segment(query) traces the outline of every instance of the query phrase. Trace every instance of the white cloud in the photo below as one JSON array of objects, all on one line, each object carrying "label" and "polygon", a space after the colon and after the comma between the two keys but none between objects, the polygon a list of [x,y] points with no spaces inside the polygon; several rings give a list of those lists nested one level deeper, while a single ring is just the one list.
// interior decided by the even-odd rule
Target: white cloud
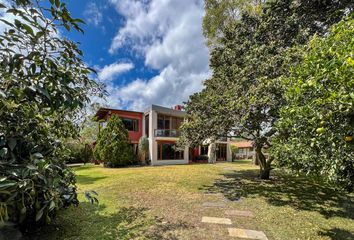
[{"label": "white cloud", "polygon": [[101,24],[103,17],[101,12],[98,6],[93,2],[89,2],[86,7],[85,12],[84,10],[84,15],[88,23],[93,25],[97,27],[98,26]]},{"label": "white cloud", "polygon": [[130,48],[144,57],[145,65],[159,71],[159,74],[149,79],[138,79],[123,86],[114,86],[113,84],[108,86],[108,91],[111,95],[107,98],[109,103],[112,107],[127,107],[134,110],[141,110],[150,104],[157,104],[165,106],[172,106],[187,100],[189,95],[202,89],[202,81],[210,76],[210,71],[208,65],[208,61],[209,55],[202,32],[202,18],[204,14],[203,4],[203,0],[153,0],[149,1],[117,0],[109,0],[115,7],[118,13],[125,18],[125,25],[118,31],[111,44],[110,51],[113,54],[123,47]]},{"label": "white cloud", "polygon": [[119,63],[117,62],[112,64],[104,66],[98,73],[98,79],[103,82],[108,82],[112,80],[122,73],[126,72],[134,68],[134,64],[132,63]]}]

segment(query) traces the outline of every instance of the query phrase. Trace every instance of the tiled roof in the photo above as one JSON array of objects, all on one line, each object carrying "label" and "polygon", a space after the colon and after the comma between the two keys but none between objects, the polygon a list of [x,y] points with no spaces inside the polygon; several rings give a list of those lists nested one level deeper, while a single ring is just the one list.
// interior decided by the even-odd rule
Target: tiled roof
[{"label": "tiled roof", "polygon": [[239,148],[249,148],[253,147],[253,145],[252,141],[234,141],[232,142],[231,143],[231,144],[238,147]]}]

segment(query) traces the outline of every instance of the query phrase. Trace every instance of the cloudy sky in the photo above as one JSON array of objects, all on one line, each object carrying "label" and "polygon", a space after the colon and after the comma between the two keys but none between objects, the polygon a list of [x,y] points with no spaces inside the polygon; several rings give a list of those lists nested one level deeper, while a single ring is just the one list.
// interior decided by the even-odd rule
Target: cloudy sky
[{"label": "cloudy sky", "polygon": [[81,42],[81,48],[85,54],[85,61],[91,66],[98,70],[97,80],[106,83],[109,94],[106,104],[111,107],[135,110],[141,110],[150,104],[156,104],[168,107],[187,101],[189,95],[201,89],[202,83],[210,74],[208,66],[208,52],[202,32],[202,18],[204,13],[202,0],[91,0],[72,0],[67,2],[73,16],[86,20],[85,35],[73,32],[68,34],[71,39]]}]

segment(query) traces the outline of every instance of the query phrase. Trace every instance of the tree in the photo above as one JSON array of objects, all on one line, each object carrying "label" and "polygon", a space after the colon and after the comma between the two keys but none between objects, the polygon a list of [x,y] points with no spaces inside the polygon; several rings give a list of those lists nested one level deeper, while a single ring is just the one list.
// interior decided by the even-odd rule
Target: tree
[{"label": "tree", "polygon": [[236,159],[236,154],[237,154],[239,149],[238,148],[237,146],[233,145],[231,145],[232,159]]},{"label": "tree", "polygon": [[207,40],[208,46],[212,47],[218,43],[219,38],[222,33],[222,29],[229,24],[231,24],[237,20],[239,20],[243,11],[247,11],[257,14],[260,10],[259,6],[265,0],[204,0],[204,8],[206,13],[203,19],[203,33]]},{"label": "tree", "polygon": [[40,1],[16,0],[11,5],[1,4],[0,5],[12,18],[0,20],[6,27],[4,32],[0,34],[0,176],[0,220],[2,224],[10,222],[18,224],[23,228],[28,228],[39,223],[50,222],[58,210],[69,206],[78,204],[75,182],[75,175],[64,163],[62,139],[77,136],[76,114],[89,102],[89,96],[103,93],[102,88],[94,81],[89,76],[93,71],[85,65],[82,59],[82,54],[76,43],[61,37],[57,30],[64,28],[68,30],[72,28],[82,32],[79,25],[83,20],[72,18],[65,4],[58,0],[49,2],[49,6]]},{"label": "tree", "polygon": [[109,120],[106,128],[102,129],[98,136],[95,148],[94,149],[94,154],[97,159],[104,162],[105,166],[110,167],[119,167],[128,165],[134,163],[134,156],[132,147],[130,143],[128,132],[123,123],[119,117],[114,114]]},{"label": "tree", "polygon": [[141,162],[144,166],[146,163],[146,157],[148,156],[149,150],[149,141],[147,137],[145,136],[143,136],[139,139],[138,150]]},{"label": "tree", "polygon": [[353,77],[354,69],[354,59],[353,55],[354,43],[354,19],[351,17],[332,27],[330,33],[323,38],[315,36],[306,47],[302,49],[305,53],[304,61],[293,70],[290,77],[283,79],[283,84],[289,86],[286,95],[287,105],[281,109],[280,121],[278,122],[279,134],[274,144],[272,153],[277,159],[280,166],[285,166],[299,172],[321,175],[340,186],[344,186],[349,190],[354,190],[354,143],[353,139],[354,129],[354,81]]},{"label": "tree", "polygon": [[94,116],[101,106],[102,108],[101,104],[97,103],[92,103],[86,110],[84,113],[83,120],[80,125],[81,125],[80,136],[81,141],[87,144],[91,144],[96,141],[99,132],[99,128],[96,120]]},{"label": "tree", "polygon": [[241,12],[240,18],[222,27],[217,44],[211,51],[210,67],[213,73],[212,77],[204,82],[205,88],[199,93],[192,95],[187,103],[186,109],[188,114],[188,120],[182,127],[182,140],[185,144],[194,145],[202,143],[206,138],[217,138],[221,136],[238,137],[253,141],[256,153],[256,158],[260,166],[260,177],[268,180],[271,168],[272,157],[266,159],[262,151],[264,147],[271,147],[271,142],[276,132],[275,124],[279,117],[279,110],[285,103],[283,94],[284,90],[279,79],[283,76],[287,76],[290,68],[302,61],[302,54],[292,50],[293,46],[306,44],[310,36],[315,34],[324,35],[328,30],[328,26],[341,20],[342,16],[351,12],[353,8],[353,1],[337,1],[333,2],[313,1],[309,4],[307,0],[299,1],[278,0],[274,1],[268,1],[261,6],[260,14],[252,14],[248,11]]}]

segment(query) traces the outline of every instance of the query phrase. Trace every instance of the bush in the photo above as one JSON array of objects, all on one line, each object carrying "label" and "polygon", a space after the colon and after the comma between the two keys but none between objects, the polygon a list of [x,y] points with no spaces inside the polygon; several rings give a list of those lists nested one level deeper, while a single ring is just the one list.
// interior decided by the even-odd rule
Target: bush
[{"label": "bush", "polygon": [[82,141],[77,140],[73,140],[65,143],[65,145],[67,152],[66,163],[87,163],[93,160],[93,152],[92,148],[89,144],[81,142]]},{"label": "bush", "polygon": [[209,159],[210,158],[206,155],[199,155],[197,156],[196,157],[196,161],[208,161]]},{"label": "bush", "polygon": [[47,142],[48,145],[43,145],[37,146],[43,151],[31,152],[27,152],[26,149],[30,148],[34,145],[22,139],[6,138],[1,135],[0,146],[0,174],[2,177],[0,180],[0,217],[1,221],[10,222],[19,224],[23,229],[27,229],[38,224],[49,223],[59,209],[64,208],[72,204],[77,205],[78,203],[75,184],[76,183],[75,176],[71,169],[67,167],[61,159],[62,148],[60,144],[55,142]]},{"label": "bush", "polygon": [[142,165],[145,165],[146,163],[146,158],[148,157],[149,149],[149,141],[147,137],[144,136],[139,139],[139,143],[138,147],[139,157]]},{"label": "bush", "polygon": [[5,224],[20,225],[21,229],[30,229],[34,226],[50,222],[59,210],[78,203],[75,184],[75,176],[71,169],[67,168],[64,162],[64,148],[60,140],[78,136],[77,115],[84,108],[92,95],[102,90],[94,80],[89,78],[92,71],[85,64],[82,59],[82,53],[76,44],[66,38],[61,38],[62,34],[58,34],[58,28],[75,29],[82,31],[77,24],[83,21],[71,17],[66,5],[59,0],[47,2],[39,1],[18,0],[14,1],[2,1],[1,6],[12,17],[2,23],[6,26],[0,34],[0,178],[0,232]]},{"label": "bush", "polygon": [[136,157],[134,156],[133,149],[130,143],[128,133],[121,119],[117,116],[113,115],[109,120],[106,128],[102,129],[98,136],[98,137],[94,151],[94,156],[99,160],[103,162],[106,167],[120,167],[136,163]]}]

